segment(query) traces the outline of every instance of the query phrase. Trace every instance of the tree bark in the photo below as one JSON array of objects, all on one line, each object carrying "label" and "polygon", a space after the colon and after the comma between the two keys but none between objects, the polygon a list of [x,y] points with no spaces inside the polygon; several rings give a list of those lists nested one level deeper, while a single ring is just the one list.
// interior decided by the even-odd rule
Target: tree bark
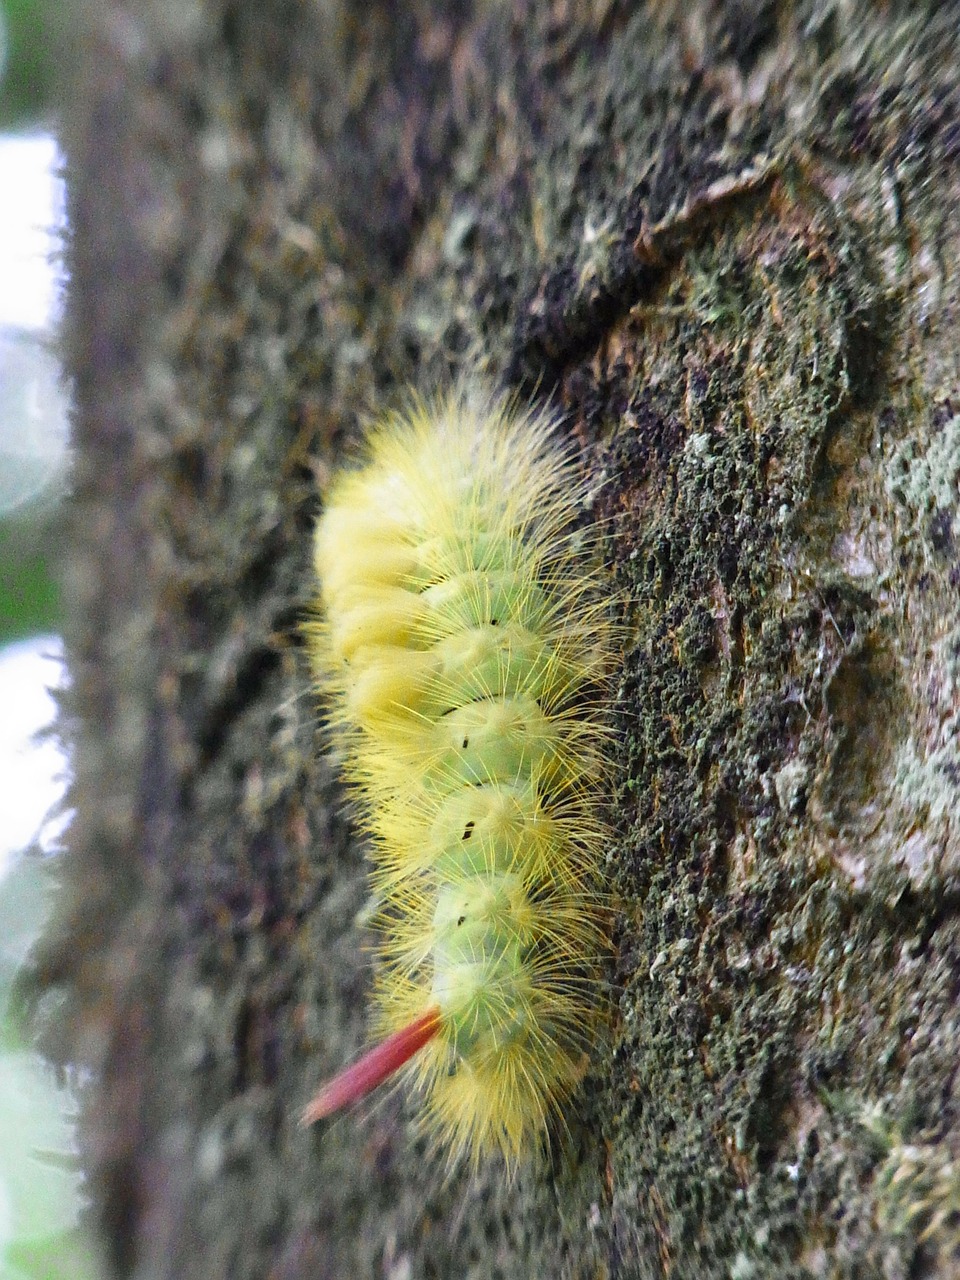
[{"label": "tree bark", "polygon": [[[63,919],[47,950],[46,981],[67,991],[61,1053],[90,1067],[82,1141],[115,1275],[143,1278],[470,1277],[909,1277],[960,1271],[958,818],[960,370],[960,93],[957,7],[862,0],[506,3],[103,0],[87,10],[68,62],[62,121],[70,179],[68,360],[77,396],[68,627],[76,778]],[[332,469],[354,448],[363,418],[411,384],[427,394],[465,368],[555,407],[591,475],[625,628],[617,707],[618,783],[611,797],[609,1026],[563,1133],[510,1184],[496,1167],[454,1176],[411,1133],[408,1108],[396,1095],[317,1134],[296,1126],[310,1091],[362,1044],[368,973],[363,850],[326,744],[297,628],[312,598],[309,533]]]}]

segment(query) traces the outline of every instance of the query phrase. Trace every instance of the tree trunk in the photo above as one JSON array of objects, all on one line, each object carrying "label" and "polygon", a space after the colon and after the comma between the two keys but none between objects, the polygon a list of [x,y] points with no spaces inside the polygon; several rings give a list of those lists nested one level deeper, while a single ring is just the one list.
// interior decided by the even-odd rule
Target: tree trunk
[{"label": "tree trunk", "polygon": [[[77,394],[69,630],[76,776],[65,911],[47,975],[69,991],[62,1052],[92,1068],[82,1137],[116,1275],[148,1279],[345,1277],[914,1277],[960,1272],[958,814],[960,690],[960,354],[960,19],[954,5],[853,0],[524,3],[358,0],[102,0],[89,8],[69,62],[63,122],[71,185],[69,360]],[[397,1095],[312,1133],[296,1124],[313,1087],[362,1045],[368,972],[364,851],[328,751],[298,629],[312,596],[309,533],[332,470],[355,445],[363,418],[411,384],[427,394],[466,368],[555,407],[591,475],[626,625],[617,707],[618,783],[611,797],[609,1027],[562,1133],[509,1184],[497,1167],[452,1176],[411,1132],[409,1107]]]}]

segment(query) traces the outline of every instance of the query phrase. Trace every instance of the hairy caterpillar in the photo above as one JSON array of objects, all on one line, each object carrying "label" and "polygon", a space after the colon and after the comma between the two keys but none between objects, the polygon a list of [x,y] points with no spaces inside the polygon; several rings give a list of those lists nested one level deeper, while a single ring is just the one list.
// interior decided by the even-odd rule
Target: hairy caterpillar
[{"label": "hairy caterpillar", "polygon": [[455,395],[387,418],[371,435],[366,465],[336,482],[314,536],[315,566],[321,587],[316,618],[306,628],[319,687],[332,696],[332,728],[345,749],[348,776],[359,792],[373,848],[372,883],[380,901],[376,1023],[385,1040],[321,1088],[302,1116],[308,1124],[369,1092],[403,1064],[425,1098],[424,1120],[454,1156],[499,1150],[510,1164],[559,1110],[577,1083],[597,1005],[597,965],[603,943],[596,878],[604,832],[597,797],[607,769],[605,707],[613,641],[603,574],[594,558],[595,540],[575,527],[585,488],[547,417],[502,401]]}]

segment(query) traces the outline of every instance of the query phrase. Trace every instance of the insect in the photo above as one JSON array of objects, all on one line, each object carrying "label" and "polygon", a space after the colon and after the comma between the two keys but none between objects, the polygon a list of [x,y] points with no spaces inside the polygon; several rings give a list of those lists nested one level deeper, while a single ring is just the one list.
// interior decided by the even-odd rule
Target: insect
[{"label": "insect", "polygon": [[423,1122],[454,1159],[465,1153],[474,1163],[498,1150],[510,1166],[544,1135],[581,1078],[598,1007],[598,964],[603,952],[603,903],[596,883],[606,833],[599,808],[608,768],[608,688],[614,642],[607,587],[595,533],[581,528],[585,484],[548,415],[495,397],[460,391],[389,416],[370,434],[366,464],[336,480],[314,534],[320,599],[306,635],[319,688],[329,697],[331,732],[342,748],[372,844],[372,886],[379,905],[374,1021],[383,1041],[321,1088],[302,1115],[306,1125],[367,1094],[401,1067],[423,1098]]}]

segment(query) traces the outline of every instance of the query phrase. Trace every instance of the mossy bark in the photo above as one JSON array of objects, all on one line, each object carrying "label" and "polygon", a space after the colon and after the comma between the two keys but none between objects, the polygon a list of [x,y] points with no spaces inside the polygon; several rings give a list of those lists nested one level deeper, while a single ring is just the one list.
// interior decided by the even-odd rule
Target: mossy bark
[{"label": "mossy bark", "polygon": [[[954,6],[823,0],[800,3],[388,3],[213,0],[107,0],[89,7],[68,60],[63,123],[71,186],[67,350],[76,393],[76,459],[67,583],[76,780],[63,916],[45,976],[68,990],[61,1051],[91,1067],[82,1140],[116,1275],[143,1277],[689,1277],[946,1275],[960,1265],[958,1127],[960,539],[960,43]],[[413,385],[425,393],[466,368],[554,406],[592,476],[625,625],[609,882],[614,901],[608,1025],[568,1128],[509,1185],[498,1170],[452,1178],[412,1134],[400,1098],[308,1133],[296,1119],[315,1084],[362,1043],[367,975],[363,849],[328,754],[297,628],[311,597],[309,531],[333,467],[353,449],[363,416]]]}]

